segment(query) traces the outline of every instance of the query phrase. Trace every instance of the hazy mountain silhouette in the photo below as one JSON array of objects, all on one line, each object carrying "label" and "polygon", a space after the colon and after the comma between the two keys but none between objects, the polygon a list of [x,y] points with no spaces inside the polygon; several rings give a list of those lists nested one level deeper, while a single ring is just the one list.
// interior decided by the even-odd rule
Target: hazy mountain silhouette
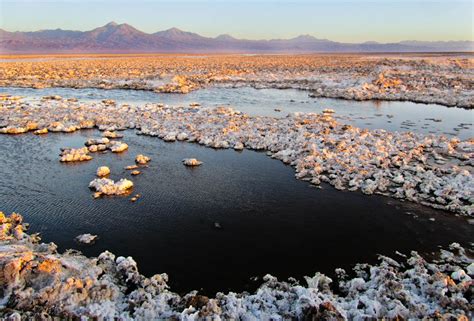
[{"label": "hazy mountain silhouette", "polygon": [[290,39],[254,40],[237,39],[226,34],[211,38],[173,28],[151,34],[143,32],[127,24],[118,24],[113,21],[103,26],[86,32],[57,29],[53,30],[42,30],[34,32],[10,32],[0,29],[0,50],[5,53],[73,53],[88,52],[93,53],[108,52],[113,53],[124,52],[180,52],[199,53],[222,52],[257,53],[300,52],[304,53],[317,52],[437,52],[460,51],[474,51],[474,41],[439,41],[435,42],[419,41],[404,41],[396,43],[381,43],[370,41],[358,44],[336,42],[325,39],[319,39],[309,35],[303,35]]}]

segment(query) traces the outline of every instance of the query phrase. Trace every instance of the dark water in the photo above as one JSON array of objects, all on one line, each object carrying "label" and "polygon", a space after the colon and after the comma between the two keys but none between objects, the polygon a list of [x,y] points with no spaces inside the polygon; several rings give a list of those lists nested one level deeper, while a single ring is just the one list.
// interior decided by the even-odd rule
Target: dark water
[{"label": "dark water", "polygon": [[[299,90],[257,89],[245,87],[241,88],[212,88],[195,91],[185,95],[177,94],[158,94],[150,91],[87,89],[55,88],[36,89],[28,88],[0,88],[0,92],[8,93],[37,99],[47,95],[59,95],[66,98],[74,97],[85,101],[99,101],[103,99],[113,99],[119,102],[137,105],[149,102],[159,102],[171,105],[187,105],[192,102],[198,102],[207,107],[220,106],[230,106],[251,115],[264,116],[284,117],[290,112],[314,112],[318,113],[327,108],[334,109],[338,118],[341,122],[351,124],[361,128],[378,129],[383,129],[391,131],[412,131],[425,134],[441,134],[459,137],[463,139],[474,137],[474,110],[469,110],[432,104],[419,104],[410,102],[368,101],[351,101],[338,99],[310,98],[308,92]],[[282,110],[277,113],[276,109]]]},{"label": "dark water", "polygon": [[[318,189],[294,178],[294,169],[261,153],[251,151],[215,150],[189,143],[166,143],[157,138],[137,136],[130,130],[123,139],[131,148],[123,154],[95,154],[92,161],[69,165],[58,162],[58,155],[60,147],[80,147],[87,138],[100,136],[96,130],[70,134],[0,136],[0,209],[8,213],[15,211],[22,213],[34,232],[41,232],[44,241],[57,243],[61,249],[76,248],[88,255],[96,255],[107,249],[118,255],[133,256],[139,264],[140,271],[147,275],[165,272],[170,275],[171,289],[181,292],[199,288],[207,294],[219,291],[252,289],[254,285],[249,278],[270,273],[284,279],[291,276],[299,278],[320,271],[331,274],[336,267],[350,268],[356,262],[375,262],[378,252],[395,257],[394,250],[407,253],[411,250],[430,252],[455,241],[465,245],[473,241],[474,226],[467,224],[466,220],[444,212],[379,196],[368,196],[353,192],[340,192],[328,186]],[[142,174],[131,178],[135,182],[134,192],[143,195],[135,204],[125,197],[93,199],[88,186],[98,166],[106,165],[111,167],[111,179],[130,178],[130,174],[122,168],[131,164],[138,153],[152,156],[152,161]],[[83,233],[99,234],[100,240],[93,246],[82,246],[75,243],[73,237]],[[205,162],[201,167],[187,168],[180,163],[184,157],[195,157]],[[215,221],[221,224],[221,230],[214,227]]]}]

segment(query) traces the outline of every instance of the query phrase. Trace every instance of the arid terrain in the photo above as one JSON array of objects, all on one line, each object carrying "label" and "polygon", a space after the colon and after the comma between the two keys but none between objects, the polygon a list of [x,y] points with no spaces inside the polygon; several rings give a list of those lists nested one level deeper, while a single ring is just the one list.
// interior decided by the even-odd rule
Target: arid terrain
[{"label": "arid terrain", "polygon": [[474,59],[470,56],[456,56],[431,54],[421,55],[339,55],[221,55],[209,56],[203,55],[191,56],[187,55],[103,56],[90,55],[82,58],[72,56],[46,57],[23,61],[12,56],[2,62],[0,73],[0,86],[14,86],[40,88],[47,87],[97,88],[110,89],[115,88],[148,90],[169,93],[186,93],[206,86],[252,86],[258,88],[294,88],[307,90],[315,97],[327,97],[360,100],[368,100],[372,99],[409,101],[470,108],[474,107]]},{"label": "arid terrain", "polygon": [[[13,88],[61,88],[145,91],[163,95],[184,95],[209,88],[298,89],[316,101],[321,97],[358,101],[379,100],[437,104],[448,116],[459,108],[470,109],[474,107],[474,58],[470,55],[338,55],[165,55],[3,56],[0,60],[0,132],[7,137],[29,137],[39,144],[45,140],[82,131],[93,132],[94,139],[73,141],[75,146],[55,146],[58,156],[44,163],[66,174],[95,159],[104,162],[91,175],[94,179],[82,189],[92,189],[90,202],[112,202],[118,198],[137,205],[155,202],[134,191],[153,170],[148,163],[161,165],[161,151],[152,157],[139,150],[145,145],[130,146],[140,151],[133,156],[134,162],[118,172],[100,159],[105,155],[119,156],[128,152],[130,141],[124,133],[156,138],[174,144],[192,143],[218,150],[228,150],[236,153],[257,150],[292,167],[295,178],[319,189],[334,189],[338,193],[359,193],[368,200],[376,195],[414,205],[458,220],[456,224],[472,225],[474,212],[474,137],[460,138],[437,133],[420,133],[414,126],[392,131],[384,128],[363,128],[346,123],[335,107],[316,112],[293,112],[281,117],[250,115],[230,106],[209,106],[200,100],[183,106],[152,102],[142,104],[120,103],[112,99],[93,101],[50,95],[37,99],[9,94]],[[21,215],[0,213],[0,316],[14,320],[31,317],[130,319],[245,319],[389,319],[430,318],[467,320],[472,318],[474,265],[470,244],[451,243],[449,249],[438,249],[439,244],[430,244],[430,253],[396,253],[398,261],[382,254],[376,264],[355,264],[352,271],[336,269],[337,279],[332,279],[315,270],[304,282],[291,278],[284,282],[268,274],[255,292],[221,292],[209,297],[194,291],[181,295],[169,288],[167,273],[143,276],[132,257],[115,256],[107,250],[96,257],[85,256],[73,250],[63,252],[53,243],[42,243],[38,235],[29,233]],[[178,163],[194,176],[209,164],[190,155]],[[92,244],[104,237],[86,233],[75,237],[78,243]],[[212,229],[224,234],[227,227],[214,220]],[[460,128],[470,130],[473,120],[461,120]],[[415,216],[408,211],[398,219],[408,220]],[[426,217],[427,224],[441,224],[432,217]],[[438,125],[444,119],[425,119]],[[387,113],[386,121],[390,124],[393,115]],[[152,251],[153,244],[142,244]],[[296,236],[281,234],[280,238]]]}]

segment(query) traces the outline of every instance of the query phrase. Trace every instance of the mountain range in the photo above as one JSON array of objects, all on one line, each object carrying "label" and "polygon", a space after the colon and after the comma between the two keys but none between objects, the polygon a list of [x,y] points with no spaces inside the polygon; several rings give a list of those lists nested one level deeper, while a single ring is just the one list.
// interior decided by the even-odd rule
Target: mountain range
[{"label": "mountain range", "polygon": [[58,29],[29,32],[10,32],[0,29],[0,52],[5,53],[151,53],[155,52],[198,53],[223,53],[227,52],[240,53],[290,53],[333,52],[470,52],[474,51],[474,41],[441,41],[437,42],[419,41],[405,41],[394,43],[367,42],[363,43],[344,43],[323,39],[319,39],[309,35],[303,35],[289,39],[255,40],[238,39],[228,35],[221,35],[214,38],[202,36],[198,34],[184,31],[174,28],[150,34],[141,31],[128,24],[118,24],[113,22],[89,31],[74,31]]}]

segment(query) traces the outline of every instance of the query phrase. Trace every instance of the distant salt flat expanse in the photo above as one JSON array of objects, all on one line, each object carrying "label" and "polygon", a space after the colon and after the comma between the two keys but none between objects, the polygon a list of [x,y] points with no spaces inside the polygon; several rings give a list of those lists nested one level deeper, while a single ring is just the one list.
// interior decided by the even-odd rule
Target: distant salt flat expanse
[{"label": "distant salt flat expanse", "polygon": [[64,88],[47,88],[41,89],[6,87],[0,87],[0,92],[23,96],[27,99],[38,99],[43,96],[54,95],[59,95],[65,98],[76,98],[86,101],[99,101],[105,99],[113,99],[120,103],[139,105],[147,103],[162,103],[174,106],[187,105],[195,101],[206,107],[229,106],[239,110],[250,115],[259,116],[284,117],[289,113],[297,112],[318,113],[328,108],[336,110],[335,117],[342,122],[362,128],[375,129],[384,129],[388,131],[411,131],[424,134],[439,134],[466,139],[473,137],[474,111],[432,104],[423,104],[410,102],[388,101],[352,101],[339,99],[321,98],[312,98],[308,96],[308,92],[291,89],[256,89],[248,87],[234,88],[211,88],[197,90],[185,95],[160,93],[156,93],[148,91],[112,89],[106,90],[91,88],[78,89]]},{"label": "distant salt flat expanse", "polygon": [[[98,130],[82,130],[71,134],[52,133],[45,136],[36,136],[30,133],[16,136],[0,135],[0,146],[9,153],[0,153],[0,196],[3,212],[21,212],[31,225],[31,233],[40,232],[44,242],[55,242],[61,249],[74,248],[94,256],[106,250],[126,256],[134,256],[142,273],[149,275],[165,272],[169,274],[171,288],[177,292],[203,289],[201,293],[232,290],[252,290],[261,283],[261,279],[254,283],[249,278],[270,273],[282,279],[307,276],[318,270],[332,276],[337,267],[349,269],[356,262],[376,262],[377,253],[396,257],[395,250],[407,254],[413,249],[425,254],[456,241],[466,247],[472,240],[474,225],[467,224],[467,219],[427,207],[375,195],[369,196],[356,192],[339,191],[325,184],[321,190],[295,178],[292,168],[259,152],[251,151],[217,150],[190,143],[167,143],[155,137],[137,136],[130,130],[122,132],[126,136],[121,140],[129,144],[129,150],[121,154],[95,154],[92,161],[72,164],[60,163],[58,155],[61,147],[82,147],[87,139],[101,137]],[[138,201],[132,202],[126,197],[106,197],[94,200],[87,184],[95,178],[96,168],[105,165],[111,168],[111,179],[128,178],[134,182],[133,194],[142,194]],[[138,153],[150,156],[152,160],[139,176],[132,176],[123,167],[133,164]],[[81,246],[73,238],[82,233],[98,234],[99,238],[94,246]],[[199,168],[189,168],[182,165],[182,158],[195,157],[204,162]]]}]

